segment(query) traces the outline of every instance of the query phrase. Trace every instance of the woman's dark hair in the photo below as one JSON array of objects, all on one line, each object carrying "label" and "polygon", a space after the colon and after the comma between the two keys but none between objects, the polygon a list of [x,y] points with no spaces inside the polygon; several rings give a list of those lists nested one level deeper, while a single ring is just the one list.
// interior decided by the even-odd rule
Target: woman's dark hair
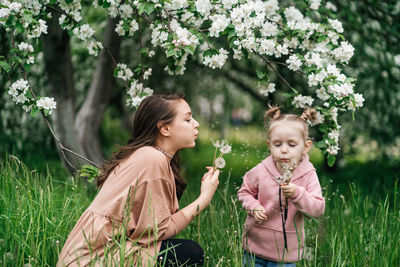
[{"label": "woman's dark hair", "polygon": [[[143,100],[135,114],[133,121],[132,135],[125,146],[120,147],[119,151],[113,155],[112,159],[104,164],[101,169],[101,173],[97,180],[97,186],[101,187],[111,173],[120,163],[131,155],[136,150],[144,146],[155,146],[159,133],[158,123],[161,122],[161,126],[172,122],[176,115],[174,109],[172,108],[171,101],[184,100],[183,96],[179,94],[158,94],[147,97]],[[171,160],[170,164],[174,175],[175,180],[177,197],[180,198],[186,187],[186,183],[180,173],[180,166],[179,153],[177,152]]]}]

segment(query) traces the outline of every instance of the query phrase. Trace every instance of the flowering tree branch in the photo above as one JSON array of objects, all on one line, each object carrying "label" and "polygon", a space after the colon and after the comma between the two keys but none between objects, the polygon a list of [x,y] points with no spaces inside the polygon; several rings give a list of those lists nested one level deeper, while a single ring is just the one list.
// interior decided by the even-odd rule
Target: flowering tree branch
[{"label": "flowering tree branch", "polygon": [[[339,148],[338,143],[340,126],[337,119],[338,112],[348,111],[352,112],[363,105],[364,97],[354,92],[354,79],[345,76],[339,67],[348,63],[355,50],[342,36],[343,28],[338,20],[319,16],[320,0],[305,1],[308,6],[301,11],[294,6],[281,7],[276,0],[263,1],[259,0],[248,1],[226,0],[215,2],[208,0],[164,0],[155,2],[140,0],[129,2],[106,0],[96,0],[94,5],[107,11],[111,18],[119,17],[119,22],[115,29],[119,36],[127,38],[138,32],[141,49],[141,62],[133,72],[126,64],[118,63],[113,59],[115,66],[114,75],[127,83],[128,105],[137,106],[147,96],[154,92],[144,85],[151,75],[151,68],[144,67],[144,61],[152,57],[155,53],[152,48],[160,47],[168,59],[167,71],[171,74],[184,74],[187,58],[192,58],[213,69],[222,68],[228,58],[229,53],[233,53],[233,58],[238,61],[244,56],[252,54],[260,55],[263,60],[293,92],[289,100],[292,105],[298,108],[315,107],[318,111],[320,130],[323,134],[323,139],[316,145],[327,153],[328,163],[332,165]],[[82,22],[82,0],[57,0],[43,5],[38,3],[34,6],[29,2],[11,2],[4,0],[0,10],[0,23],[12,32],[17,32],[28,39],[34,39],[47,32],[45,19],[48,14],[47,9],[55,10],[54,5],[58,5],[62,12],[59,22],[61,27],[82,41],[87,42],[89,54],[96,55],[105,46],[94,37],[95,32],[89,25]],[[317,88],[312,96],[303,96],[300,89],[293,88],[275,68],[271,62],[284,65],[291,70],[300,73],[308,79],[309,86]],[[48,100],[46,105],[40,106],[26,95],[20,96],[21,88],[13,84],[9,91],[15,101],[22,104],[28,110],[40,109],[49,114],[56,104]],[[256,70],[259,81],[260,94],[267,95],[275,92],[275,84],[269,82],[268,73],[261,70]],[[21,43],[19,49],[20,60],[28,64],[33,64],[33,48],[25,43]],[[150,23],[151,44],[143,44],[141,38],[144,31],[141,19]],[[10,71],[9,63],[1,60],[0,64],[6,72]],[[303,13],[314,15],[306,17]]]}]

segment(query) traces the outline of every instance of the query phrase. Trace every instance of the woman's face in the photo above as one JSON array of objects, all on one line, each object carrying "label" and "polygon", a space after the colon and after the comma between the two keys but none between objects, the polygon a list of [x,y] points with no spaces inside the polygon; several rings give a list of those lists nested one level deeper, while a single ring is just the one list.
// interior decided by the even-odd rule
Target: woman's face
[{"label": "woman's face", "polygon": [[195,147],[195,140],[197,139],[199,131],[198,132],[199,123],[192,117],[192,113],[189,105],[185,100],[181,99],[182,100],[173,101],[172,105],[175,110],[176,115],[174,119],[168,126],[171,134],[169,140],[174,147],[178,150],[184,148]]}]

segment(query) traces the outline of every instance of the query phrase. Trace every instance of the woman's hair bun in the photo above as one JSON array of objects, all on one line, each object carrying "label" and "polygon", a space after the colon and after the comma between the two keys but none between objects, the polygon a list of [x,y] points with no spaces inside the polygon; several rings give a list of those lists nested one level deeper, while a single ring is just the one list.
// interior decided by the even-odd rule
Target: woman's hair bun
[{"label": "woman's hair bun", "polygon": [[309,121],[314,122],[316,121],[317,117],[317,113],[315,109],[313,108],[309,108],[305,110],[304,111],[300,116],[300,118],[304,120],[306,123],[309,119]]}]

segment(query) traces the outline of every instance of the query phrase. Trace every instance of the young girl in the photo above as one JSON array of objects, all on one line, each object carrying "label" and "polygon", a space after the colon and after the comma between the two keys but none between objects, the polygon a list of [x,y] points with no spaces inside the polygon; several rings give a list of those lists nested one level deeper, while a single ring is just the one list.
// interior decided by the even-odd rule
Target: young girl
[{"label": "young girl", "polygon": [[[304,240],[303,212],[315,217],[319,217],[324,213],[325,203],[321,193],[321,189],[315,169],[309,160],[308,152],[313,144],[308,136],[307,120],[314,121],[316,113],[314,109],[307,110],[300,116],[289,114],[280,114],[279,107],[272,107],[266,113],[266,118],[270,118],[268,129],[268,146],[272,154],[245,174],[242,185],[238,193],[238,197],[244,209],[248,210],[248,215],[245,224],[243,245],[244,247],[243,266],[278,266],[278,264],[287,263],[282,266],[295,266],[294,262],[301,260]],[[299,241],[296,231],[296,225],[300,239]]]},{"label": "young girl", "polygon": [[196,214],[200,213],[210,203],[218,184],[219,171],[210,169],[203,177],[199,197],[183,209],[179,210],[178,200],[184,191],[186,184],[180,175],[178,153],[181,148],[195,147],[199,124],[192,116],[190,107],[180,95],[153,95],[143,100],[134,116],[132,137],[103,169],[98,179],[98,185],[101,189],[91,204],[81,216],[65,243],[56,266],[121,266],[123,261],[125,266],[197,266],[203,264],[203,249],[192,240],[171,239],[187,226]]}]

